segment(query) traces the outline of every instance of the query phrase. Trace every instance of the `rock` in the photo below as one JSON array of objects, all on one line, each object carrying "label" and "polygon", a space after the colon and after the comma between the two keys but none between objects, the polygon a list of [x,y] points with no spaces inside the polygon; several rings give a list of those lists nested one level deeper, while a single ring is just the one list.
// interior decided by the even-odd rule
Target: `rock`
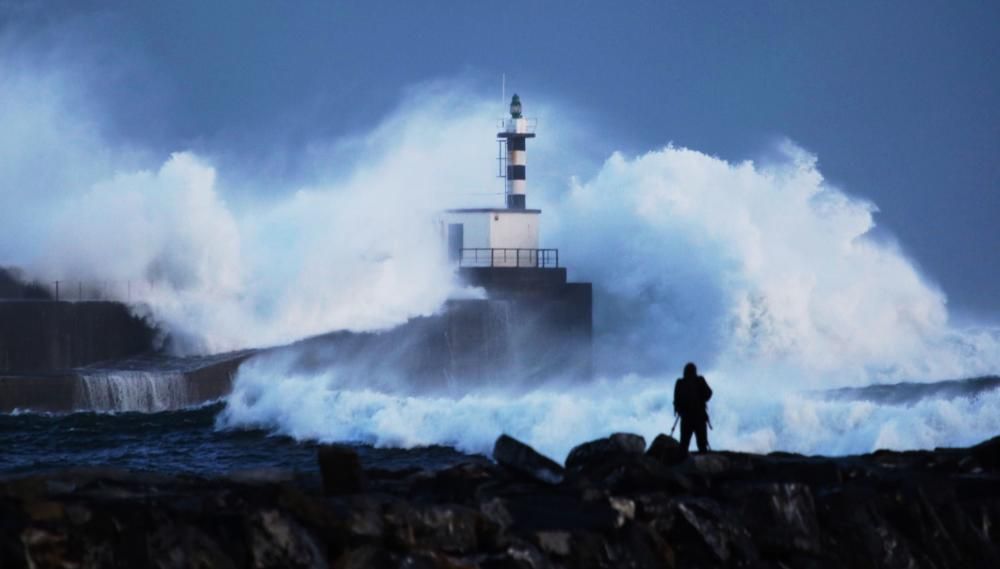
[{"label": "rock", "polygon": [[671,492],[688,492],[693,488],[693,484],[685,474],[677,469],[668,468],[658,461],[643,454],[627,454],[603,461],[593,461],[572,470],[573,480],[585,484],[594,484],[615,493],[622,494],[660,490],[667,490]]},{"label": "rock", "polygon": [[535,534],[537,542],[541,550],[554,555],[563,557],[568,556],[571,550],[571,537],[569,533],[564,531],[542,531]]},{"label": "rock", "polygon": [[253,559],[253,568],[264,569],[274,567],[321,569],[328,566],[320,549],[309,534],[300,525],[275,510],[267,510],[259,513],[253,518],[250,547]]},{"label": "rock", "polygon": [[227,478],[236,482],[246,484],[262,484],[278,482],[287,482],[293,480],[295,476],[293,470],[283,468],[270,467],[272,468],[261,468],[237,470],[228,473]]},{"label": "rock", "polygon": [[730,466],[730,462],[728,458],[722,455],[714,453],[698,453],[689,455],[689,459],[685,466],[692,472],[705,476],[715,476],[726,472]]},{"label": "rock", "polygon": [[65,510],[62,503],[51,501],[42,501],[38,502],[31,502],[24,506],[24,510],[32,520],[37,522],[54,521],[60,520],[65,514]]},{"label": "rock", "polygon": [[345,445],[324,445],[318,449],[318,459],[324,491],[329,495],[337,495],[357,493],[364,488],[364,477],[359,458],[355,450]]},{"label": "rock", "polygon": [[605,499],[587,502],[574,495],[549,493],[542,494],[510,496],[506,499],[505,508],[513,521],[510,529],[515,532],[560,531],[609,531],[616,528],[620,513],[612,507],[609,501]]},{"label": "rock", "polygon": [[[751,539],[749,531],[735,520],[715,501],[704,498],[685,497],[673,500],[672,503],[678,523],[675,523],[671,541],[678,544],[678,566],[701,565],[700,563],[691,563],[691,559],[701,557],[700,546],[705,547],[714,559],[704,561],[715,561],[710,565],[715,565],[720,562],[727,566],[741,566],[752,565],[758,560],[758,553]],[[683,524],[692,529],[700,538],[701,543],[692,543],[690,539],[684,539]]]},{"label": "rock", "polygon": [[347,551],[338,557],[332,566],[335,569],[380,569],[398,566],[392,563],[386,551],[382,548],[372,545],[365,545],[360,547]]},{"label": "rock", "polygon": [[385,512],[385,521],[390,528],[390,534],[396,545],[405,548],[423,547],[458,554],[473,552],[478,548],[479,535],[487,536],[490,532],[485,527],[488,522],[479,511],[456,505],[415,506],[405,502],[397,502],[390,505]]},{"label": "rock", "polygon": [[626,433],[615,433],[608,437],[584,443],[573,448],[569,454],[565,462],[567,468],[583,468],[592,463],[613,460],[624,455],[642,454],[645,450],[645,439],[638,435]]},{"label": "rock", "polygon": [[496,497],[481,503],[479,508],[481,513],[489,520],[503,530],[513,524],[513,518],[507,508],[505,501],[500,498]]},{"label": "rock", "polygon": [[974,446],[971,449],[973,455],[981,466],[986,469],[994,471],[1000,470],[1000,435]]},{"label": "rock", "polygon": [[493,457],[499,464],[548,484],[558,484],[563,481],[564,471],[560,465],[547,457],[539,453],[529,446],[507,435],[501,435],[496,441],[493,452]]},{"label": "rock", "polygon": [[552,566],[541,551],[529,542],[514,538],[511,543],[503,552],[485,557],[477,566],[481,569],[547,569]]},{"label": "rock", "polygon": [[677,464],[683,461],[687,455],[680,446],[679,442],[671,436],[659,434],[654,440],[645,454],[665,465],[670,466]]},{"label": "rock", "polygon": [[[974,448],[880,453],[834,458],[718,452],[695,456],[676,467],[666,466],[654,448],[672,449],[675,443],[663,437],[646,453],[633,450],[592,454],[559,485],[541,484],[535,474],[520,475],[512,463],[533,472],[560,473],[559,466],[509,437],[498,442],[498,464],[477,461],[436,471],[366,472],[364,492],[329,497],[307,476],[194,477],[106,470],[68,471],[0,478],[0,567],[15,569],[31,567],[210,567],[229,568],[306,567],[445,569],[548,569],[582,567],[812,567],[1000,567],[1000,476],[988,467],[1000,441],[989,441]],[[361,470],[353,450],[333,447],[322,454],[336,474]]]},{"label": "rock", "polygon": [[732,502],[740,504],[740,511],[748,526],[754,528],[754,541],[765,554],[778,554],[792,552],[814,555],[821,551],[819,524],[812,492],[808,486],[795,483],[750,483],[729,486],[724,493]]},{"label": "rock", "polygon": [[634,519],[636,511],[636,506],[634,501],[626,498],[613,497],[609,497],[609,503],[612,509],[616,511],[618,515],[615,522],[616,527],[620,528],[630,521]]},{"label": "rock", "polygon": [[352,500],[350,507],[350,511],[347,521],[347,528],[349,533],[356,538],[380,539],[385,531],[385,525],[382,513],[382,503],[367,497]]}]

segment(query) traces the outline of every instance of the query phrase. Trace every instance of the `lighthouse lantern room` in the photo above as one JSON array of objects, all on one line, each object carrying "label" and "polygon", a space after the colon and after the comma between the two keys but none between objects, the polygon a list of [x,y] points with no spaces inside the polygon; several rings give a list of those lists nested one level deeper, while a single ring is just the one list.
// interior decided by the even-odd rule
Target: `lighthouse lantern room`
[{"label": "lighthouse lantern room", "polygon": [[503,130],[496,135],[501,147],[501,174],[505,179],[505,207],[453,209],[445,212],[443,222],[446,228],[450,259],[463,267],[530,268],[555,268],[559,266],[557,249],[539,249],[539,222],[541,210],[526,208],[526,140],[535,136],[532,122],[523,117],[521,99],[515,93],[510,104],[510,117],[503,121]]}]

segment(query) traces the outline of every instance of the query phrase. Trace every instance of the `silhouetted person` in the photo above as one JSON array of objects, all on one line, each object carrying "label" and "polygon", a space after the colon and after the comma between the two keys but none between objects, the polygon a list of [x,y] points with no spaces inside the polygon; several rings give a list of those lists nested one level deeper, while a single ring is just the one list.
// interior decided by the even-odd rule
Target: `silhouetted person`
[{"label": "silhouetted person", "polygon": [[697,374],[697,369],[694,363],[689,363],[685,365],[683,377],[676,381],[673,400],[675,414],[680,417],[681,434],[680,443],[682,451],[687,454],[693,432],[695,434],[699,452],[708,451],[707,428],[709,420],[706,406],[712,395],[712,391],[704,377]]}]

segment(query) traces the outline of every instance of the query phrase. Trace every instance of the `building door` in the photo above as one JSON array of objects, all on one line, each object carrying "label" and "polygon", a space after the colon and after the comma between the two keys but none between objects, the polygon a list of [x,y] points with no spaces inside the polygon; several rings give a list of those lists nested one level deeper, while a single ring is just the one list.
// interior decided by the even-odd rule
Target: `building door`
[{"label": "building door", "polygon": [[452,223],[448,225],[448,242],[449,260],[453,262],[461,262],[464,239],[464,226],[460,223]]}]

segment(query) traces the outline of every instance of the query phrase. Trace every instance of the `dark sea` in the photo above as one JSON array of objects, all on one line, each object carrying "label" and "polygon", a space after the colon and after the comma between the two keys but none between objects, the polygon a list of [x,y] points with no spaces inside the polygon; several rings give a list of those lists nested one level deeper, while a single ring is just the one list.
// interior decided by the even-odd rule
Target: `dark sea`
[{"label": "dark sea", "polygon": [[[109,467],[210,476],[259,469],[281,468],[307,475],[318,471],[315,442],[301,442],[263,430],[216,428],[216,418],[225,405],[217,403],[187,410],[144,413],[140,412],[48,414],[28,413],[0,414],[0,475],[14,475],[67,467]],[[406,449],[382,449],[364,445],[354,445],[364,466],[393,470],[416,468],[440,468],[474,458],[447,447],[437,446]]]}]

